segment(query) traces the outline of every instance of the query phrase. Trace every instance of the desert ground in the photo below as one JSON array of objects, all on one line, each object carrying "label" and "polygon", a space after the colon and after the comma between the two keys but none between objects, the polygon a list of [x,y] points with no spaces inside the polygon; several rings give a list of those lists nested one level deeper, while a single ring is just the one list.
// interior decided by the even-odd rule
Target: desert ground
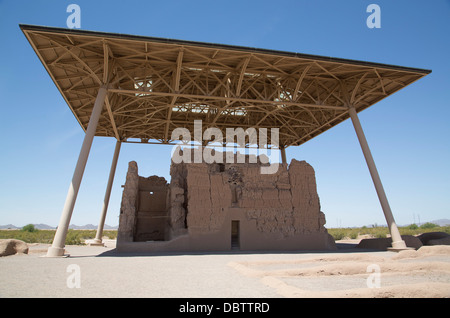
[{"label": "desert ground", "polygon": [[393,298],[437,298],[450,297],[450,246],[424,246],[419,249],[399,252],[366,250],[355,248],[355,240],[337,241],[339,249],[332,252],[310,251],[288,252],[246,252],[236,251],[224,253],[179,253],[146,255],[142,254],[118,254],[115,250],[115,240],[105,240],[105,247],[85,246],[66,246],[66,252],[71,256],[60,258],[49,258],[44,256],[49,244],[29,244],[29,253],[0,257],[0,297],[139,297],[170,298],[174,297],[199,298],[293,298],[297,297],[368,298],[388,297]]}]

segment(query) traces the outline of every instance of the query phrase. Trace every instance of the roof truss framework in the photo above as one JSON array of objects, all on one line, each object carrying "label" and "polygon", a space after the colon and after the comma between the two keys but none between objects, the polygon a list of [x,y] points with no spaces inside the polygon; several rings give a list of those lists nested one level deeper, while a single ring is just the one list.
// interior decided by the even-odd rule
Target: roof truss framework
[{"label": "roof truss framework", "polygon": [[336,125],[349,117],[348,106],[353,105],[358,112],[368,107],[429,73],[425,70],[308,55],[221,45],[84,31],[20,25],[23,31],[82,127],[86,130],[99,87],[103,84],[108,84],[108,93],[95,136],[111,136],[122,141],[129,141],[136,138],[144,142],[170,143],[171,133],[176,127],[185,127],[193,131],[193,120],[202,120],[203,128],[216,127],[222,130],[224,137],[226,127],[259,128],[279,128],[279,144],[284,147],[301,144]]}]

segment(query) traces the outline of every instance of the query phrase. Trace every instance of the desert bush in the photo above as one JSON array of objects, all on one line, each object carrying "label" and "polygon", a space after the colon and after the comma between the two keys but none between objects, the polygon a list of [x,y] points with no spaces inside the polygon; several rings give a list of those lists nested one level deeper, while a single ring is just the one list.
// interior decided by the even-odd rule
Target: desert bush
[{"label": "desert bush", "polygon": [[28,224],[22,227],[22,231],[30,232],[34,232],[38,231],[37,227],[36,229],[35,226],[32,224]]},{"label": "desert bush", "polygon": [[376,231],[374,235],[375,238],[386,238],[388,233],[386,231],[380,230],[378,231]]},{"label": "desert bush", "polygon": [[417,230],[419,228],[417,224],[412,224],[410,225],[405,228],[412,230]]},{"label": "desert bush", "polygon": [[112,240],[117,239],[117,237],[118,231],[116,230],[104,230],[103,232],[103,236],[105,236]]},{"label": "desert bush", "polygon": [[[35,243],[52,244],[55,233],[55,230],[46,230],[26,231],[22,230],[0,230],[0,239],[16,239],[21,240],[27,243]],[[95,238],[96,230],[69,230],[66,238],[65,245],[82,245],[86,239],[90,239]],[[110,239],[117,239],[117,230],[105,230],[102,234]]]},{"label": "desert bush", "polygon": [[69,229],[66,237],[65,244],[68,245],[83,245],[80,233],[76,233],[80,231]]},{"label": "desert bush", "polygon": [[372,233],[372,229],[374,228],[369,228],[366,226],[364,226],[359,229],[359,234],[362,235],[370,234]]},{"label": "desert bush", "polygon": [[450,226],[442,226],[444,227],[440,227],[439,230],[440,231],[444,232],[448,234],[450,234]]},{"label": "desert bush", "polygon": [[27,243],[43,243],[47,244],[52,243],[53,238],[55,234],[55,230],[40,230],[32,232],[25,231],[21,230],[0,230],[0,239],[16,239],[21,240]]},{"label": "desert bush", "polygon": [[426,223],[421,225],[420,228],[423,229],[432,229],[437,227],[439,226],[433,223],[427,222]]},{"label": "desert bush", "polygon": [[341,229],[329,229],[328,232],[334,239],[335,240],[342,240],[345,236],[346,238],[345,232]]}]

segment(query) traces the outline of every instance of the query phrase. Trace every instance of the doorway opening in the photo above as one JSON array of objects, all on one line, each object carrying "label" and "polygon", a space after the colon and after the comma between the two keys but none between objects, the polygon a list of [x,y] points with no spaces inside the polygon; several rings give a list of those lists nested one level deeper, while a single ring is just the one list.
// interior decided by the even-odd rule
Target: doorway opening
[{"label": "doorway opening", "polygon": [[234,250],[239,250],[240,248],[240,227],[239,220],[232,220],[231,227],[231,249]]}]

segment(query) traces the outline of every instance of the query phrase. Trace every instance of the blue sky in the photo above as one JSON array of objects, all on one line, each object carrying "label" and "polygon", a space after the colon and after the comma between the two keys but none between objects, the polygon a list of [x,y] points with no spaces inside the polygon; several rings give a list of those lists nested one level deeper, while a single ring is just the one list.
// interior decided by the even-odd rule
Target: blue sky
[{"label": "blue sky", "polygon": [[[304,53],[430,69],[432,73],[359,114],[364,129],[397,223],[408,224],[420,218],[421,222],[450,217],[450,40],[450,0],[416,1],[347,0],[343,1],[303,1],[299,0],[257,1],[236,0],[220,1],[79,1],[38,1],[0,0],[0,34],[1,38],[0,69],[0,224],[44,223],[57,226],[84,135],[82,130],[19,28],[18,23],[60,27],[66,27],[67,6],[73,2],[81,7],[81,29],[237,45]],[[288,162],[293,158],[309,162],[315,169],[322,210],[327,218],[327,227],[385,224],[385,220],[356,136],[350,121],[346,121],[301,146],[287,148]],[[95,137],[71,221],[76,224],[98,223],[115,143],[113,138]],[[121,198],[128,162],[136,159],[141,176],[160,175],[169,180],[170,146],[123,144],[120,155],[106,223],[117,226]],[[381,29],[368,29],[366,7],[373,2],[381,7]]]}]

